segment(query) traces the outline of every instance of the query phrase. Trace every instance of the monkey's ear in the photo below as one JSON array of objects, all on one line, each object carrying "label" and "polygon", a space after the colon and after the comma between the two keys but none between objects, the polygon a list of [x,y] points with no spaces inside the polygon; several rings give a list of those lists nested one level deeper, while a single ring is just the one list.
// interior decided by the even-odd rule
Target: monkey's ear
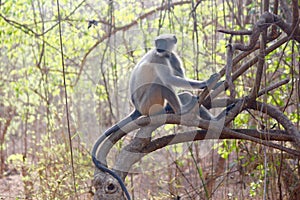
[{"label": "monkey's ear", "polygon": [[177,43],[177,39],[175,35],[173,35],[175,45]]}]

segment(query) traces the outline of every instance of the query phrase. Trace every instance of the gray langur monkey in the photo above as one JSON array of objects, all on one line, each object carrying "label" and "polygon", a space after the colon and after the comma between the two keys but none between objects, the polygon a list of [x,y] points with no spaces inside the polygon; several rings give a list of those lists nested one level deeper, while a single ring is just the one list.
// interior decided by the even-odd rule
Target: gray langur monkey
[{"label": "gray langur monkey", "polygon": [[[218,76],[213,76],[207,81],[199,81],[187,79],[184,76],[184,71],[180,59],[174,51],[177,41],[175,35],[171,34],[159,35],[155,40],[155,48],[149,51],[141,60],[137,65],[132,72],[130,83],[130,92],[133,104],[138,111],[143,115],[153,115],[161,112],[165,106],[166,101],[170,107],[171,107],[175,114],[184,114],[190,111],[194,106],[197,101],[197,97],[193,96],[190,96],[190,102],[185,105],[181,105],[180,97],[175,93],[174,88],[175,87],[186,89],[203,89],[209,85]],[[181,97],[187,98],[188,94],[185,94]]]},{"label": "gray langur monkey", "polygon": [[[186,89],[203,89],[216,79],[218,75],[213,75],[206,81],[199,81],[187,79],[185,78],[184,73],[180,59],[174,51],[177,41],[176,35],[170,34],[164,34],[159,36],[155,40],[155,47],[147,53],[135,67],[132,72],[130,80],[130,90],[131,100],[135,108],[135,110],[128,116],[104,132],[103,135],[98,138],[92,150],[92,158],[94,163],[98,169],[111,175],[117,179],[127,198],[130,199],[130,196],[123,182],[119,176],[98,160],[96,155],[99,146],[103,143],[105,139],[113,133],[119,130],[127,124],[132,121],[143,115],[149,116],[164,113],[184,114],[190,111],[196,105],[198,98],[188,93],[175,94],[174,86],[175,87]],[[200,116],[202,115],[204,119],[214,119],[204,107],[200,107]]]}]

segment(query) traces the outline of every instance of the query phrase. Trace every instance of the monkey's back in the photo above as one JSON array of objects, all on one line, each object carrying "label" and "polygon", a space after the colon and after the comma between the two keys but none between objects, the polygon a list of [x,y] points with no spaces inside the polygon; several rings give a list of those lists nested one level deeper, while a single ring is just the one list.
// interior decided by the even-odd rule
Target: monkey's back
[{"label": "monkey's back", "polygon": [[165,103],[165,99],[162,94],[162,88],[168,87],[164,82],[161,76],[161,71],[166,70],[168,74],[173,73],[171,67],[170,69],[170,64],[167,59],[159,56],[152,50],[146,54],[133,70],[131,75],[130,82],[130,92],[133,104],[134,104],[141,114],[146,115],[152,114],[161,110]]}]

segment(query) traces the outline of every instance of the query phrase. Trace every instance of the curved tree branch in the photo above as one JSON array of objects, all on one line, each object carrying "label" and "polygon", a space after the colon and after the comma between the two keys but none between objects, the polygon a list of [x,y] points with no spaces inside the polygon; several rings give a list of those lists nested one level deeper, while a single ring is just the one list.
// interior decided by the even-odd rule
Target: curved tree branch
[{"label": "curved tree branch", "polygon": [[[153,117],[142,117],[126,125],[123,129],[123,131],[119,131],[112,135],[100,148],[101,156],[99,157],[102,162],[106,164],[106,157],[112,146],[120,139],[124,136],[126,132],[130,132],[138,128],[149,126],[154,126],[158,127],[164,124],[176,124],[191,127],[196,127],[220,133],[208,139],[212,139],[219,138],[223,133],[223,137],[230,139],[244,139],[282,150],[295,155],[300,156],[300,152],[283,147],[280,145],[274,144],[267,141],[262,141],[261,138],[256,136],[252,134],[248,135],[246,134],[240,133],[236,130],[232,130],[224,126],[220,131],[220,124],[222,127],[222,121],[210,121],[201,119],[194,114],[189,113],[189,114],[182,116],[176,115],[174,114],[160,115]],[[242,106],[242,110],[249,108],[263,112],[267,114],[271,117],[275,119],[284,127],[287,134],[291,136],[288,138],[295,142],[300,141],[300,134],[287,117],[279,110],[277,108],[267,104],[258,102],[251,102],[247,99],[243,101],[239,100],[238,102],[243,102]],[[254,133],[248,131],[247,133]]]},{"label": "curved tree branch", "polygon": [[[149,153],[166,146],[176,144],[202,140],[208,139],[239,139],[241,138],[236,138],[225,134],[223,133],[217,138],[209,138],[207,134],[207,130],[193,130],[195,131],[190,131],[182,133],[174,134],[162,137],[154,140],[146,146],[144,148],[141,153]],[[267,132],[251,129],[233,129],[233,131],[239,132],[239,133],[251,136],[255,138],[258,138],[262,140],[286,141],[293,141],[293,140],[292,136],[286,134],[286,132],[281,130],[270,130]]]}]

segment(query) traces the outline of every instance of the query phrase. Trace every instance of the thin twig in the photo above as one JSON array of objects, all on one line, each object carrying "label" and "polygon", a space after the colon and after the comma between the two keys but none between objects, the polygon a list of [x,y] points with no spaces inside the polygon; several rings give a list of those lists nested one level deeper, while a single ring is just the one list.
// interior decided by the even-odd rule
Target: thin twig
[{"label": "thin twig", "polygon": [[69,143],[70,149],[71,163],[72,171],[73,185],[76,198],[77,200],[78,198],[76,186],[75,170],[74,165],[74,161],[72,143],[72,137],[70,127],[69,112],[68,99],[66,81],[65,69],[64,58],[63,47],[62,34],[60,8],[59,0],[57,0],[57,12],[58,16],[59,34],[60,43],[61,57],[61,61],[63,72],[63,79],[65,94],[65,100],[66,114],[67,124]]},{"label": "thin twig", "polygon": [[236,94],[235,91],[235,87],[232,80],[232,75],[233,59],[233,50],[231,44],[229,44],[228,46],[227,44],[227,49],[226,53],[227,57],[226,62],[226,80],[229,88],[230,94],[230,98],[234,99]]},{"label": "thin twig", "polygon": [[217,32],[233,35],[250,35],[254,32],[251,30],[241,30],[237,31],[231,30],[226,30],[220,29],[216,31],[219,31]]},{"label": "thin twig", "polygon": [[285,79],[280,81],[269,86],[265,88],[260,91],[259,90],[258,96],[260,96],[269,92],[283,85],[288,83],[290,80],[291,79],[287,78]]},{"label": "thin twig", "polygon": [[263,30],[261,35],[260,44],[260,51],[258,57],[258,62],[256,74],[255,81],[251,92],[249,96],[251,100],[252,99],[256,99],[257,96],[260,88],[262,76],[263,75],[263,71],[265,63],[266,49],[267,31],[268,30]]}]

